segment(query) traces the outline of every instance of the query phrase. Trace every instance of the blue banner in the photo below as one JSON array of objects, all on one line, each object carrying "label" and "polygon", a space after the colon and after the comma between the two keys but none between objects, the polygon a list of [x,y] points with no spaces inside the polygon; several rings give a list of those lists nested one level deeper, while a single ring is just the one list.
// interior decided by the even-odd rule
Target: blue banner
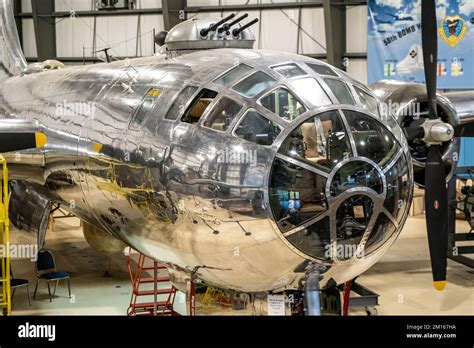
[{"label": "blue banner", "polygon": [[[420,83],[424,83],[423,60],[421,42],[421,0],[368,0],[368,78],[369,84],[384,79],[390,79]],[[445,89],[474,89],[474,0],[437,0],[438,42],[438,88]]]}]

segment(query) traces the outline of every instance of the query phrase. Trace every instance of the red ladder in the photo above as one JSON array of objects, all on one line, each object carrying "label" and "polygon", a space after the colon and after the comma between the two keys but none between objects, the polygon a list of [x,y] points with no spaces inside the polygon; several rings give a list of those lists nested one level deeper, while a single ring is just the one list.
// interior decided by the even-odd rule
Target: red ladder
[{"label": "red ladder", "polygon": [[[165,316],[180,315],[174,309],[173,305],[176,293],[176,289],[173,286],[164,288],[158,288],[159,283],[166,283],[170,281],[169,275],[159,276],[160,271],[167,270],[166,266],[139,253],[137,264],[137,269],[133,273],[131,262],[131,249],[129,249],[128,262],[128,267],[132,285],[132,293],[130,303],[127,312],[127,316]],[[139,298],[147,298],[153,297],[151,301],[143,302],[138,302]],[[149,284],[153,286],[150,290]],[[162,300],[157,300],[159,296]],[[152,273],[151,278],[149,273]]]}]

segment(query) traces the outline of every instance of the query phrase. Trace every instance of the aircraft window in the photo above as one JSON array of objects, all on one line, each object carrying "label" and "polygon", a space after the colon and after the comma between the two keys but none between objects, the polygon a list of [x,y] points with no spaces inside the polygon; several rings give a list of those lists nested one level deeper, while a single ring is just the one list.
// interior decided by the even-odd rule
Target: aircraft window
[{"label": "aircraft window", "polygon": [[280,87],[272,92],[266,96],[260,99],[260,103],[266,108],[272,112],[278,115],[287,121],[291,121],[306,111],[306,109],[300,101],[288,90]]},{"label": "aircraft window", "polygon": [[292,234],[287,237],[287,240],[304,253],[315,258],[326,260],[330,259],[330,227],[329,218],[325,216],[322,220],[315,223],[307,228]]},{"label": "aircraft window", "polygon": [[346,83],[342,81],[337,79],[325,78],[324,80],[331,90],[339,102],[339,103],[344,104],[355,105],[355,103],[349,88]]},{"label": "aircraft window", "polygon": [[291,82],[292,86],[297,95],[302,97],[315,106],[321,106],[333,104],[326,93],[319,84],[316,79],[310,78],[304,78],[292,81]]},{"label": "aircraft window", "polygon": [[165,117],[165,119],[170,120],[176,120],[178,117],[183,111],[184,106],[185,106],[197,90],[199,88],[192,86],[187,86],[182,90],[178,96],[173,102]]},{"label": "aircraft window", "polygon": [[212,110],[204,123],[204,126],[210,128],[221,131],[226,131],[231,123],[242,107],[242,105],[231,99],[226,97],[222,97],[217,103]]},{"label": "aircraft window", "polygon": [[368,238],[367,242],[365,246],[365,255],[369,254],[377,249],[385,243],[393,234],[396,230],[396,228],[390,220],[385,214],[380,214],[377,218],[376,222]]},{"label": "aircraft window", "polygon": [[306,63],[312,70],[318,74],[322,75],[337,76],[338,76],[334,71],[334,70],[327,66],[319,64],[316,64]]},{"label": "aircraft window", "polygon": [[[342,203],[337,210],[336,215],[337,222],[336,226],[337,232],[337,243],[338,247],[342,244],[344,252],[337,254],[338,259],[344,260],[349,259],[355,255],[356,247],[360,243],[369,223],[373,210],[374,205],[371,199],[364,195],[357,195],[349,198]],[[346,248],[347,245],[350,248]],[[352,252],[346,252],[350,250]]]},{"label": "aircraft window", "polygon": [[382,167],[389,162],[395,156],[399,149],[398,145],[395,138],[391,132],[384,127],[382,123],[371,117],[362,113],[346,110],[344,112],[354,139],[357,151],[359,156],[363,156],[368,158],[379,164]]},{"label": "aircraft window", "polygon": [[286,77],[289,78],[306,75],[306,73],[294,63],[290,64],[273,67],[272,68],[273,70]]},{"label": "aircraft window", "polygon": [[409,191],[408,170],[409,167],[404,155],[402,154],[400,158],[397,160],[396,164],[385,173],[387,184],[387,195],[384,206],[399,223],[401,221],[408,204],[409,195],[410,189]]},{"label": "aircraft window", "polygon": [[274,162],[270,176],[271,180],[270,185],[270,204],[277,223],[280,229],[285,232],[319,215],[327,210],[327,204],[325,194],[325,190],[327,179],[311,171],[277,158]]},{"label": "aircraft window", "polygon": [[244,117],[238,126],[236,127],[235,134],[237,137],[262,145],[271,145],[275,139],[281,131],[278,125],[264,117],[263,115],[254,110],[249,110]]},{"label": "aircraft window", "polygon": [[253,68],[245,64],[240,64],[217,78],[213,81],[215,83],[223,86],[227,86],[243,77],[245,75],[249,72],[253,70]]},{"label": "aircraft window", "polygon": [[315,165],[320,169],[327,172],[344,159],[349,157],[352,153],[346,133],[341,119],[337,111],[329,111],[314,117],[310,118],[294,130],[285,140],[280,148],[279,152],[285,155],[304,162]]},{"label": "aircraft window", "polygon": [[205,113],[208,108],[217,95],[218,93],[214,91],[207,89],[202,89],[196,97],[188,108],[185,114],[181,119],[182,122],[189,123],[193,124],[198,122]]},{"label": "aircraft window", "polygon": [[359,96],[359,98],[363,106],[367,111],[379,116],[378,107],[378,103],[376,99],[368,93],[356,86],[354,86],[354,88]]},{"label": "aircraft window", "polygon": [[272,77],[265,73],[261,71],[257,71],[233,87],[233,90],[246,97],[251,98],[255,96],[268,88],[272,86],[275,81]]},{"label": "aircraft window", "polygon": [[161,90],[156,88],[151,88],[147,93],[138,109],[135,114],[130,124],[130,129],[138,129],[143,122],[147,114],[152,108],[156,99],[161,95]]},{"label": "aircraft window", "polygon": [[130,125],[131,130],[132,129],[138,129],[144,120],[145,117],[148,112],[152,107],[154,103],[154,99],[150,98],[145,98],[147,99],[144,99],[138,110],[135,114]]},{"label": "aircraft window", "polygon": [[362,161],[353,161],[345,164],[339,169],[337,170],[330,187],[331,196],[337,196],[345,191],[355,187],[369,187],[379,194],[383,193],[383,183],[379,172],[369,163]]}]

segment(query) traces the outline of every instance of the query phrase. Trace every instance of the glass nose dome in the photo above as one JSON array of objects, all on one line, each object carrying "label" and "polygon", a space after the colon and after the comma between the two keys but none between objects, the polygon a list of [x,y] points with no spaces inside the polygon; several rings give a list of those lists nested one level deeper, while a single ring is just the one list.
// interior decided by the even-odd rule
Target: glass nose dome
[{"label": "glass nose dome", "polygon": [[271,170],[269,184],[269,200],[275,221],[283,236],[297,249],[308,258],[330,262],[334,260],[346,261],[364,254],[372,253],[385,243],[397,230],[399,224],[406,216],[410,191],[408,165],[405,155],[400,144],[390,130],[379,120],[372,116],[353,110],[331,110],[317,115],[299,119],[287,134],[278,151]]}]

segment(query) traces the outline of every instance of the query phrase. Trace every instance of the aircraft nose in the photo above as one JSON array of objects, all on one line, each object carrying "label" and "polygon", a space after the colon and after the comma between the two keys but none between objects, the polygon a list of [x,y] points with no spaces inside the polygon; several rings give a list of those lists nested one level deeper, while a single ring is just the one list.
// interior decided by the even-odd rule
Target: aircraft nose
[{"label": "aircraft nose", "polygon": [[409,186],[409,172],[406,158],[394,136],[381,122],[363,113],[348,110],[342,113],[330,111],[306,118],[289,133],[277,152],[270,174],[269,189],[273,214],[281,233],[291,244],[305,255],[325,262],[338,260],[343,261],[359,257],[365,253],[372,253],[384,244],[397,230],[400,221],[406,217],[410,193]]}]

